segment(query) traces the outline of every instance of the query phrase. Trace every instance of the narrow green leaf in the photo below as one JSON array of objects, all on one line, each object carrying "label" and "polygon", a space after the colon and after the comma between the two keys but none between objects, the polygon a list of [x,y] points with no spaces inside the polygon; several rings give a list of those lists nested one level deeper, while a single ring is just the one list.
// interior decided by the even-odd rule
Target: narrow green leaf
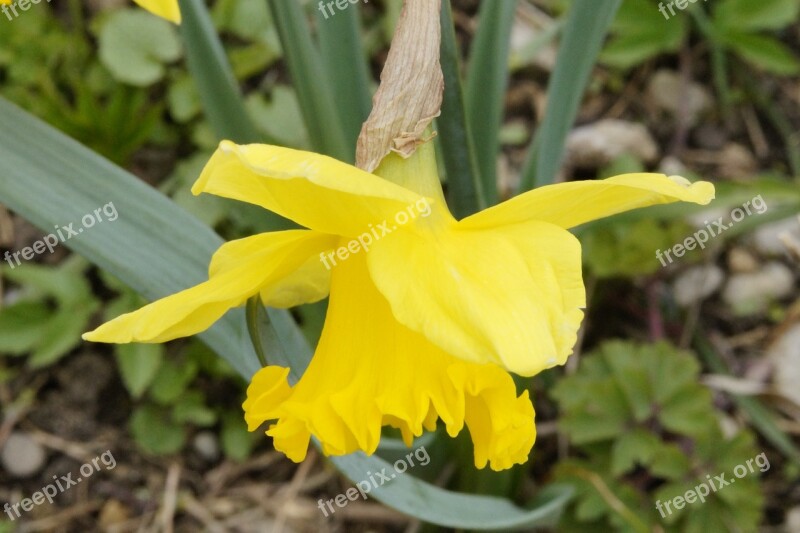
[{"label": "narrow green leaf", "polygon": [[[106,221],[62,243],[123,281],[147,299],[152,300],[163,297],[207,280],[207,271],[212,253],[224,242],[212,230],[151,187],[4,99],[0,98],[0,198],[2,204],[19,214],[46,233],[53,231],[55,225],[63,226],[80,220],[84,215],[112,201],[118,213],[118,220]],[[246,332],[243,309],[234,309],[199,337],[224,358],[241,374],[248,377],[260,367]]]},{"label": "narrow green leaf", "polygon": [[317,36],[319,41],[322,63],[325,67],[329,83],[328,87],[330,92],[335,95],[336,104],[334,108],[337,112],[343,131],[348,153],[355,154],[356,142],[363,123],[367,118],[371,110],[370,76],[365,52],[361,44],[359,17],[359,4],[348,3],[344,11],[334,7],[332,16],[326,5],[324,11],[316,9]]},{"label": "narrow green leaf", "polygon": [[489,205],[497,203],[498,197],[496,179],[496,169],[499,144],[499,130],[503,115],[506,88],[508,83],[510,36],[517,0],[504,0],[491,2],[482,2],[479,17],[479,27],[471,48],[470,61],[465,88],[465,96],[467,115],[473,140],[485,197]]},{"label": "narrow green leaf", "polygon": [[[496,531],[502,529],[518,529],[555,525],[563,508],[572,496],[572,489],[566,486],[551,486],[541,491],[539,498],[530,509],[519,508],[506,499],[451,492],[435,486],[409,475],[402,475],[394,478],[388,483],[374,488],[368,495],[397,510],[425,521],[445,527],[461,529]],[[292,385],[299,380],[311,360],[312,350],[286,312],[259,306],[258,311],[257,332],[252,338],[253,344],[261,344],[270,364],[290,367],[289,381]],[[368,479],[370,472],[393,472],[393,465],[377,456],[367,456],[361,452],[329,459],[342,473],[355,483]]]},{"label": "narrow green leaf", "polygon": [[179,0],[182,17],[181,31],[185,44],[189,70],[196,83],[207,118],[218,137],[240,143],[260,142],[261,137],[246,112],[240,90],[203,0]]},{"label": "narrow green leaf", "polygon": [[555,67],[548,86],[548,100],[542,125],[536,134],[529,150],[528,158],[522,171],[521,190],[525,191],[534,187],[552,183],[563,158],[566,137],[576,118],[582,97],[602,44],[622,0],[575,0],[570,10],[563,34]]},{"label": "narrow green leaf", "polygon": [[451,8],[449,0],[444,0],[442,4],[441,26],[442,30],[440,60],[444,77],[444,90],[441,114],[437,119],[440,146],[447,177],[447,202],[454,215],[460,219],[487,207],[475,153],[473,139],[465,113],[463,92],[460,76],[459,51],[455,34]]},{"label": "narrow green leaf", "polygon": [[348,149],[343,127],[335,110],[336,103],[323,65],[311,37],[301,3],[295,1],[277,0],[267,0],[278,31],[286,63],[293,82],[311,141],[315,150],[345,162],[353,163],[356,154]]}]

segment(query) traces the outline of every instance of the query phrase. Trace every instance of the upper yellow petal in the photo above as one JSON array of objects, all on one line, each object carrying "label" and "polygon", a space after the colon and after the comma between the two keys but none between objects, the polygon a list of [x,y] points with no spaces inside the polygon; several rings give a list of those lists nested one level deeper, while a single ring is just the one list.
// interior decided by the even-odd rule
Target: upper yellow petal
[{"label": "upper yellow petal", "polygon": [[638,173],[622,175],[602,180],[568,182],[540,187],[473,215],[461,221],[464,228],[489,228],[533,220],[545,221],[564,228],[570,228],[597,219],[634,209],[653,205],[684,201],[705,205],[713,199],[715,194],[712,183],[701,181],[692,184],[680,176],[667,177],[661,174]]},{"label": "upper yellow petal", "polygon": [[212,260],[212,275],[208,281],[154,302],[136,311],[122,315],[83,335],[84,340],[99,342],[123,343],[134,342],[163,342],[176,338],[196,334],[208,328],[231,308],[241,305],[250,297],[271,287],[279,286],[312,257],[318,260],[318,253],[333,246],[336,241],[336,237],[303,230],[293,230],[258,235],[223,245]]},{"label": "upper yellow petal", "polygon": [[145,9],[165,19],[178,24],[181,22],[181,16],[178,1],[176,0],[133,0],[139,5]]},{"label": "upper yellow petal", "polygon": [[434,222],[428,227],[422,222],[391,234],[377,243],[368,255],[370,277],[390,304],[396,319],[409,328],[422,334],[445,351],[463,359],[480,363],[496,363],[515,373],[528,376],[564,362],[572,350],[585,306],[585,293],[582,279],[580,245],[576,238],[565,230],[548,223],[535,221],[489,230],[462,230],[460,224],[438,224]]},{"label": "upper yellow petal", "polygon": [[370,282],[364,255],[350,259],[334,269],[328,313],[323,333],[315,354],[304,375],[293,388],[286,383],[287,370],[268,366],[254,376],[243,407],[250,430],[267,420],[277,420],[266,432],[273,438],[274,446],[295,461],[303,461],[312,435],[320,440],[324,454],[343,455],[359,450],[371,455],[379,444],[382,426],[398,427],[409,446],[414,437],[434,428],[437,418],[441,418],[449,434],[454,436],[467,426],[475,446],[475,465],[481,469],[488,463],[492,469],[501,470],[526,461],[535,438],[534,411],[526,392],[517,397],[514,381],[497,365],[469,363],[447,354],[416,333],[396,322],[386,301]]},{"label": "upper yellow petal", "polygon": [[267,145],[238,145],[224,140],[191,190],[195,195],[205,192],[258,205],[292,220],[305,227],[327,233],[353,237],[369,232],[371,227],[391,218],[423,198],[412,191],[329,157],[302,151]]}]

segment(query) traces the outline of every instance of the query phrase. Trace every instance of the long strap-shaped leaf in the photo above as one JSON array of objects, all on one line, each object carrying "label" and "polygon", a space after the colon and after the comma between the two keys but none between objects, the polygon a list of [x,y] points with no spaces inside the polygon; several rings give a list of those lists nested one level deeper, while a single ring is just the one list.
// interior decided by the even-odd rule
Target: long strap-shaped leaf
[{"label": "long strap-shaped leaf", "polygon": [[346,162],[354,162],[355,151],[348,151],[344,135],[344,130],[335,110],[336,103],[318,52],[312,40],[301,2],[294,0],[267,0],[283,47],[284,59],[291,75],[306,125],[313,147],[317,151]]},{"label": "long strap-shaped leaf", "polygon": [[[441,114],[437,121],[442,154],[448,182],[447,201],[449,207],[457,218],[464,218],[488,206],[484,193],[469,123],[466,117],[463,92],[460,76],[459,48],[456,41],[450,0],[443,0],[442,6],[441,24],[442,28],[441,45],[441,63],[444,79],[444,90]],[[496,189],[494,182],[491,186]]]},{"label": "long strap-shaped leaf", "polygon": [[203,0],[179,0],[182,17],[181,32],[186,45],[188,65],[197,86],[206,115],[213,129],[220,137],[240,143],[258,142],[261,137],[246,112],[240,90]]},{"label": "long strap-shaped leaf", "polygon": [[471,48],[470,61],[465,88],[465,97],[467,113],[482,179],[484,195],[489,205],[494,205],[498,200],[496,177],[497,154],[499,146],[499,130],[502,119],[506,90],[508,83],[510,36],[517,0],[500,0],[498,1],[484,1],[481,5],[478,30]]},{"label": "long strap-shaped leaf", "polygon": [[371,108],[370,76],[365,52],[361,42],[359,15],[360,5],[348,3],[344,10],[329,6],[321,5],[322,9],[316,9],[317,34],[322,62],[326,69],[329,92],[335,95],[336,104],[334,108],[341,124],[348,153],[356,154],[356,142],[363,123],[369,115]]},{"label": "long strap-shaped leaf", "polygon": [[[65,245],[116,276],[148,299],[158,298],[203,281],[211,254],[223,242],[213,231],[151,187],[12,104],[0,98],[0,196],[0,202],[23,216],[47,233],[55,226],[76,222],[102,205],[113,202],[119,216],[114,222],[105,221],[66,241]],[[369,495],[402,512],[444,526],[471,529],[529,528],[553,523],[570,494],[568,489],[554,488],[534,510],[523,510],[502,499],[451,493],[409,476],[400,476],[390,483],[373,490]],[[248,334],[243,309],[230,313],[200,336],[209,346],[226,359],[247,379],[260,367]],[[297,377],[308,362],[311,354],[302,335],[287,312],[270,309],[272,330]],[[354,454],[332,460],[354,482],[368,479],[368,472],[390,471],[391,465],[375,457]]]},{"label": "long strap-shaped leaf", "polygon": [[[118,214],[118,220],[102,222],[65,241],[64,245],[116,276],[147,299],[157,299],[207,280],[208,263],[212,254],[223,242],[212,230],[157,191],[100,156],[0,97],[0,203],[21,215],[46,233],[55,232],[55,227],[75,223],[75,230],[81,227],[81,218],[112,201]],[[260,367],[245,329],[244,313],[239,310],[227,315],[201,337],[209,346],[224,357],[244,376],[249,376]]]},{"label": "long strap-shaped leaf", "polygon": [[575,120],[584,91],[603,42],[622,0],[574,0],[563,33],[554,71],[551,76],[548,88],[548,100],[543,121],[532,142],[526,163],[522,171],[521,191],[552,183],[562,160],[567,135]]}]

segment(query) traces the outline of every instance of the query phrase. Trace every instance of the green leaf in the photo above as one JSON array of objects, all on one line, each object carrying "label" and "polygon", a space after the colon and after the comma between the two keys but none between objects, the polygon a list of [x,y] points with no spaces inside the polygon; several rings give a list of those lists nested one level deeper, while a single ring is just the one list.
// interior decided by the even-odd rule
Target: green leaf
[{"label": "green leaf", "polygon": [[[0,97],[0,197],[5,205],[44,231],[49,231],[57,223],[75,220],[112,200],[120,216],[111,224],[100,224],[78,236],[67,240],[64,244],[126,283],[144,297],[151,300],[163,297],[207,280],[210,256],[224,242],[211,229],[175,205],[162,194],[19,108]],[[238,309],[232,311],[198,336],[248,379],[259,367],[255,354],[244,330],[244,310]]]},{"label": "green leaf", "polygon": [[715,3],[713,24],[722,30],[748,31],[763,30],[776,30],[784,28],[796,21],[800,12],[800,3],[796,0],[727,0]]},{"label": "green leaf", "polygon": [[42,337],[43,332],[47,326],[47,318],[52,314],[45,303],[40,302],[22,301],[0,311],[0,352],[20,355],[32,350]]},{"label": "green leaf", "polygon": [[584,91],[601,46],[622,0],[576,0],[571,7],[560,45],[555,67],[548,86],[548,100],[543,121],[529,149],[528,158],[522,170],[521,191],[526,191],[534,187],[552,183],[556,175],[564,153],[566,137],[575,120]]},{"label": "green leaf", "polygon": [[116,345],[114,350],[118,368],[123,382],[132,397],[138,399],[152,382],[162,363],[164,356],[164,346],[157,344],[126,344]]},{"label": "green leaf", "polygon": [[287,2],[283,0],[268,0],[272,15],[278,30],[286,63],[293,82],[311,141],[315,150],[340,160],[352,163],[356,154],[348,148],[350,144],[345,137],[345,132],[336,111],[336,104],[327,79],[326,70],[321,61],[320,56],[312,41],[301,4],[297,2]]},{"label": "green leaf", "polygon": [[301,110],[294,91],[285,86],[278,85],[272,89],[269,102],[260,94],[250,95],[246,100],[246,108],[258,125],[259,130],[264,133],[266,137],[283,146],[301,149],[309,149],[308,133],[305,128]]},{"label": "green leaf", "polygon": [[800,63],[791,50],[780,42],[772,37],[743,33],[732,33],[723,36],[724,41],[737,53],[748,62],[769,72],[780,75],[792,75],[800,72]]},{"label": "green leaf", "polygon": [[164,411],[154,406],[146,405],[136,409],[131,417],[129,427],[133,437],[139,447],[149,454],[158,455],[166,455],[175,453],[181,450],[186,440],[186,433],[184,428],[171,422]]},{"label": "green leaf", "polygon": [[661,441],[656,435],[641,429],[624,434],[613,444],[612,451],[612,461],[610,466],[611,472],[614,476],[619,476],[633,469],[637,464],[648,465],[652,462],[662,447]]},{"label": "green leaf", "polygon": [[371,110],[371,80],[367,62],[367,55],[362,46],[359,19],[359,10],[362,4],[354,4],[350,1],[344,9],[335,9],[333,16],[328,9],[321,10],[315,5],[317,33],[322,64],[326,71],[329,84],[325,85],[336,97],[335,109],[339,118],[347,151],[354,155],[357,141],[363,123],[367,118]]},{"label": "green leaf", "polygon": [[441,114],[437,119],[438,137],[447,178],[447,204],[457,218],[463,218],[487,207],[474,148],[473,138],[466,118],[460,73],[459,50],[455,35],[450,2],[445,0],[442,5],[441,25],[442,29],[441,52],[441,64],[444,77],[444,90]]},{"label": "green leaf", "polygon": [[172,419],[175,423],[182,424],[187,423],[202,427],[207,427],[213,425],[217,419],[216,413],[206,405],[205,398],[201,391],[193,390],[182,395],[178,401],[174,404],[172,411]]},{"label": "green leaf", "polygon": [[189,71],[197,86],[206,116],[219,139],[229,139],[239,143],[259,142],[261,138],[246,112],[240,90],[203,0],[179,0],[182,17],[181,31],[186,48]]},{"label": "green leaf", "polygon": [[197,373],[197,364],[193,361],[185,361],[177,363],[168,360],[163,362],[160,369],[152,383],[150,390],[150,396],[159,403],[165,405],[169,405],[177,401],[184,392]]},{"label": "green leaf", "polygon": [[221,438],[220,436],[222,450],[226,457],[237,462],[242,462],[248,458],[256,442],[256,439],[260,439],[264,436],[259,432],[251,433],[247,430],[247,426],[240,412],[234,413],[227,413],[223,416],[222,421]]},{"label": "green leaf", "polygon": [[62,309],[47,321],[47,326],[42,332],[41,339],[27,363],[33,368],[40,368],[53,363],[64,356],[81,343],[81,335],[87,328],[90,318],[99,305],[95,300],[89,300],[86,306]]},{"label": "green leaf", "polygon": [[499,144],[499,130],[503,115],[506,89],[508,84],[510,38],[515,9],[517,4],[516,0],[506,0],[491,2],[482,2],[480,6],[478,30],[471,46],[470,60],[464,94],[467,116],[479,169],[483,192],[488,205],[493,205],[498,202],[496,170]]},{"label": "green leaf", "polygon": [[691,466],[687,455],[674,445],[666,445],[655,456],[650,467],[653,475],[668,479],[677,479],[685,475]]},{"label": "green leaf", "polygon": [[175,120],[180,123],[186,123],[199,114],[201,110],[201,106],[200,97],[194,80],[190,76],[186,75],[180,77],[171,83],[167,95],[167,100],[169,105],[170,113]]},{"label": "green leaf", "polygon": [[599,58],[603,63],[625,69],[631,68],[660,53],[677,51],[687,32],[686,17],[680,16],[670,17],[666,23],[663,15],[650,0],[626,0],[622,4],[612,25],[614,37],[604,49]]},{"label": "green leaf", "polygon": [[103,25],[98,37],[99,55],[101,62],[117,80],[133,85],[143,87],[151,85],[161,80],[165,74],[165,65],[178,60],[182,54],[181,44],[174,26],[168,22],[142,10],[132,8],[119,10],[111,14]]}]

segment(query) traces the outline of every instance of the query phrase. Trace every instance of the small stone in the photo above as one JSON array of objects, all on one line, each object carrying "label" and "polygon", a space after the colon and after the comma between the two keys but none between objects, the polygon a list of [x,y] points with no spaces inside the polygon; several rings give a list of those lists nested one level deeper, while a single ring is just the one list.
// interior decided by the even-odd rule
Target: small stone
[{"label": "small stone", "polygon": [[715,265],[705,265],[692,267],[683,272],[675,281],[673,287],[675,300],[680,305],[685,307],[702,300],[706,298],[718,290],[724,281],[724,274],[722,270]]},{"label": "small stone", "polygon": [[587,125],[576,128],[569,134],[566,145],[567,153],[567,161],[570,166],[582,168],[598,168],[608,165],[622,155],[630,155],[645,163],[653,162],[658,156],[658,147],[649,131],[642,124],[613,119],[606,119]]},{"label": "small stone", "polygon": [[760,266],[759,262],[755,256],[746,249],[739,247],[734,247],[728,252],[727,261],[729,270],[733,273],[738,273],[755,272]]},{"label": "small stone", "polygon": [[693,130],[692,137],[693,142],[700,148],[708,150],[712,150],[716,151],[721,149],[728,141],[728,133],[723,127],[709,123],[704,123],[699,125]]},{"label": "small stone", "polygon": [[756,230],[752,236],[753,247],[760,253],[764,255],[771,256],[782,255],[788,250],[782,239],[782,235],[787,235],[795,240],[800,239],[800,222],[796,216],[775,222],[763,225]]},{"label": "small stone", "polygon": [[217,460],[220,455],[220,447],[216,435],[209,431],[200,431],[195,436],[192,444],[195,451],[205,460],[211,462]]},{"label": "small stone", "polygon": [[770,262],[757,271],[749,273],[738,273],[731,276],[722,293],[722,299],[738,314],[744,315],[755,314],[764,310],[770,302],[791,295],[794,289],[794,277],[791,270],[783,264],[778,262]]},{"label": "small stone", "polygon": [[16,478],[25,478],[37,473],[43,468],[46,460],[46,455],[42,446],[25,433],[19,432],[13,432],[7,439],[0,455],[0,462],[2,462],[4,469]]},{"label": "small stone", "polygon": [[719,160],[718,173],[720,177],[733,179],[753,176],[758,170],[758,162],[751,152],[741,144],[733,143],[729,143],[720,151]]},{"label": "small stone", "polygon": [[678,72],[663,69],[656,72],[650,79],[647,89],[647,94],[655,105],[674,116],[683,113],[687,113],[687,122],[691,125],[697,123],[700,116],[711,107],[712,98],[708,90],[702,85],[690,80],[684,85]]},{"label": "small stone", "polygon": [[668,176],[677,175],[684,176],[687,172],[687,168],[683,162],[675,156],[670,155],[663,158],[659,164],[658,168],[658,172],[662,173]]},{"label": "small stone", "polygon": [[788,510],[786,514],[786,520],[784,525],[781,531],[789,532],[793,532],[800,531],[800,506],[795,506]]},{"label": "small stone", "polygon": [[797,385],[800,381],[800,324],[796,324],[785,332],[768,349],[767,356],[774,368],[773,376],[775,386],[782,395],[800,405],[800,389]]}]

